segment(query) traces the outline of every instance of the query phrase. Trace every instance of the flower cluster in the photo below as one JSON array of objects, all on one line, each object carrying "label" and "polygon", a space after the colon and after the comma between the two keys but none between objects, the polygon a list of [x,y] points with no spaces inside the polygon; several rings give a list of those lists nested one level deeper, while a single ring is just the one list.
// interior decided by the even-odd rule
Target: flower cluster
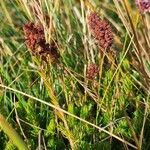
[{"label": "flower cluster", "polygon": [[103,20],[101,20],[97,13],[93,12],[88,16],[88,23],[93,36],[96,38],[94,39],[97,39],[100,46],[105,49],[111,46],[112,44],[113,39],[113,35],[111,27],[107,21]]},{"label": "flower cluster", "polygon": [[99,67],[95,64],[90,64],[87,69],[87,75],[86,73],[87,78],[92,79],[93,79],[98,75],[99,71]]},{"label": "flower cluster", "polygon": [[46,61],[46,63],[49,58],[52,60],[50,61],[55,61],[57,60],[59,56],[57,52],[57,47],[55,43],[56,42],[49,43],[51,44],[47,43],[46,42],[44,34],[44,30],[42,26],[34,23],[32,22],[28,22],[30,23],[25,24],[23,27],[24,34],[26,42],[27,47],[29,48],[34,55],[40,55],[42,59]]},{"label": "flower cluster", "polygon": [[146,13],[146,12],[150,11],[150,0],[136,0],[136,3],[139,9],[142,13]]},{"label": "flower cluster", "polygon": [[27,47],[34,51],[34,48],[35,50],[37,45],[42,43],[45,42],[44,33],[43,27],[39,25],[35,25],[34,23],[30,22],[26,24],[23,26],[23,28],[24,32],[26,41],[26,45],[29,46]]}]

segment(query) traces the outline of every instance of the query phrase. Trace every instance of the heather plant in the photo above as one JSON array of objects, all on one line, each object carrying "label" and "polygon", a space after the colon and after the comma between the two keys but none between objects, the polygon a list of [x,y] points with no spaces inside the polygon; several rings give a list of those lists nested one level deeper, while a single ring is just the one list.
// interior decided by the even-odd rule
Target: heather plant
[{"label": "heather plant", "polygon": [[130,149],[146,150],[150,149],[150,120],[150,99],[149,95],[150,91],[150,29],[149,0],[136,0],[132,1],[126,0],[79,0],[31,0],[27,1],[23,0],[1,0],[0,3],[0,105],[0,145],[2,150],[13,150],[17,149],[24,150],[47,150],[51,149],[72,150],[84,149],[93,150],[109,150],[113,149],[117,150]]}]

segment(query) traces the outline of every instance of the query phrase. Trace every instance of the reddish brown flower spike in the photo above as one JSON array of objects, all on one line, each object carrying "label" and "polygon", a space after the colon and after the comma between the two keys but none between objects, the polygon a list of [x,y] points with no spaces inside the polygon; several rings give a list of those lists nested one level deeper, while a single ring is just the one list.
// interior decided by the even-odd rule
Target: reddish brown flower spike
[{"label": "reddish brown flower spike", "polygon": [[98,75],[99,71],[99,67],[95,64],[90,64],[87,69],[87,78],[92,79],[93,79]]},{"label": "reddish brown flower spike", "polygon": [[103,20],[101,20],[97,13],[93,12],[88,16],[88,23],[93,36],[95,37],[96,40],[97,38],[99,45],[103,48],[107,48],[111,46],[112,44],[113,39],[113,35],[111,27],[108,23],[107,21]]},{"label": "reddish brown flower spike", "polygon": [[53,42],[49,44],[50,43],[46,43],[45,37],[44,34],[44,30],[42,26],[37,24],[37,25],[31,22],[30,22],[26,24],[25,24],[23,28],[24,33],[27,47],[31,50],[34,55],[40,55],[43,60],[46,61],[50,58],[53,61],[57,61],[57,60],[59,56],[57,52],[57,47],[54,41]]},{"label": "reddish brown flower spike", "polygon": [[32,50],[35,49],[36,45],[40,43],[45,42],[44,34],[44,30],[42,26],[38,25],[33,24],[35,23],[30,22],[30,23],[25,24],[23,28],[24,34],[25,34],[26,44],[28,47],[29,48]]},{"label": "reddish brown flower spike", "polygon": [[136,3],[138,7],[142,14],[143,13],[150,12],[150,0],[136,0]]}]

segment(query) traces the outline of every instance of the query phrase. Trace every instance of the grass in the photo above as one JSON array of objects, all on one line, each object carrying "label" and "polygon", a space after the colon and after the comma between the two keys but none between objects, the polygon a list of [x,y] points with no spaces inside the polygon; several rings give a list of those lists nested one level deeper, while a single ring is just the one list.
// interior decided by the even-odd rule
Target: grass
[{"label": "grass", "polygon": [[[119,2],[116,0],[111,1],[107,0],[81,1],[73,0],[33,0],[28,2],[23,0],[18,0],[10,1],[0,1],[0,103],[0,141],[1,149],[10,150],[21,149],[37,149],[42,150],[71,149],[75,150],[80,149],[98,150],[101,149],[105,150],[116,149],[120,150],[125,149],[141,149],[146,150],[150,149],[149,131],[150,125],[150,111],[149,107],[150,99],[149,95],[150,91],[149,87],[150,83],[150,28],[149,30],[150,17],[148,13],[141,14],[134,2],[126,0]],[[31,50],[26,47],[23,30],[23,25],[29,21],[41,23],[44,28],[44,32],[47,44],[56,39],[57,47],[60,55],[58,63],[44,62],[40,57],[32,55]],[[108,20],[112,28],[114,37],[113,43],[110,50],[105,51],[98,46],[97,42],[91,34],[88,24],[87,17],[91,11],[96,11],[102,19]],[[93,79],[87,79],[87,66],[94,63],[98,65],[99,71],[98,75]],[[50,24],[46,24],[45,13],[50,19]]]}]

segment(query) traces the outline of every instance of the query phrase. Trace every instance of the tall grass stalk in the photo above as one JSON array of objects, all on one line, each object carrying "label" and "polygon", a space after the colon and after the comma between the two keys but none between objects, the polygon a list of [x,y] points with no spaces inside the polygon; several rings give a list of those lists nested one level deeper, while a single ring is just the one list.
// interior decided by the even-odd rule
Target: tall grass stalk
[{"label": "tall grass stalk", "polygon": [[11,128],[11,126],[6,120],[2,114],[0,114],[0,126],[1,128],[6,134],[10,139],[10,140],[14,141],[13,142],[19,150],[28,150],[28,148],[25,143],[19,135],[14,129],[12,126]]}]

